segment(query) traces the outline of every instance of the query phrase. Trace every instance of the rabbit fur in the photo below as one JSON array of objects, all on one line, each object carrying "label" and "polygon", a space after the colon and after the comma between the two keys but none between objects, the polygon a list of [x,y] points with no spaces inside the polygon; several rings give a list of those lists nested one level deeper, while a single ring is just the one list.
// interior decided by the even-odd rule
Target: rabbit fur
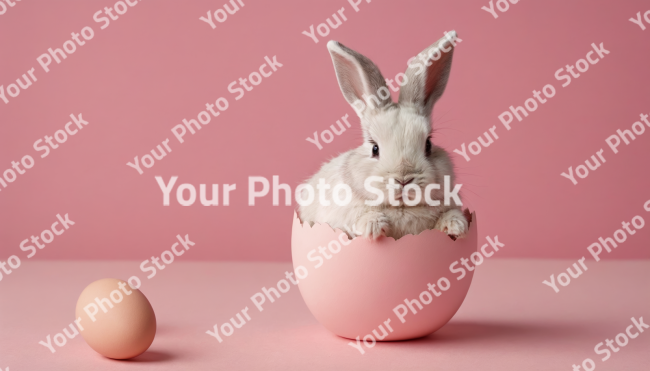
[{"label": "rabbit fur", "polygon": [[[307,182],[316,190],[320,182],[322,187],[330,186],[324,191],[326,206],[322,204],[316,192],[313,202],[299,206],[299,216],[304,223],[324,223],[344,231],[351,237],[361,236],[376,239],[383,235],[397,239],[407,234],[418,234],[427,229],[437,229],[455,238],[464,236],[468,229],[468,222],[461,209],[462,204],[444,204],[444,177],[449,176],[449,192],[454,188],[454,168],[447,151],[431,143],[431,111],[445,89],[449,76],[454,48],[450,38],[445,36],[419,54],[422,63],[409,63],[397,103],[392,101],[384,78],[375,64],[368,58],[335,41],[330,41],[327,45],[332,58],[339,85],[345,98],[355,109],[360,118],[364,141],[362,145],[342,154],[326,163]],[[409,182],[420,188],[422,195],[420,203],[410,207],[403,202],[402,189]],[[348,184],[352,195],[350,202],[342,206],[333,202],[334,187],[339,183]],[[381,176],[384,180],[369,183],[383,193],[383,202],[373,206],[367,204],[365,200],[374,200],[378,197],[363,186],[370,176]],[[428,184],[439,184],[441,189],[430,189],[431,200],[440,200],[440,206],[430,206],[423,197]],[[398,206],[391,205],[388,196],[388,188],[394,189]],[[308,190],[303,189],[299,192],[304,200],[309,197]],[[338,192],[340,200],[345,192]],[[414,195],[415,190],[409,190],[409,195]],[[373,95],[379,99],[367,98]],[[453,30],[450,35],[455,38]]]}]

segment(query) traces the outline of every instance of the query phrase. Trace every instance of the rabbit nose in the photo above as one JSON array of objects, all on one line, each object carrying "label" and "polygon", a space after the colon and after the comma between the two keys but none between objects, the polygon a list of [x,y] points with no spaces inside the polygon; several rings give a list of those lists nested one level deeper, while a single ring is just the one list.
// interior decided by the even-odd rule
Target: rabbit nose
[{"label": "rabbit nose", "polygon": [[399,183],[403,186],[404,186],[410,183],[414,180],[414,178],[410,178],[410,179],[404,181],[400,181],[398,180]]}]

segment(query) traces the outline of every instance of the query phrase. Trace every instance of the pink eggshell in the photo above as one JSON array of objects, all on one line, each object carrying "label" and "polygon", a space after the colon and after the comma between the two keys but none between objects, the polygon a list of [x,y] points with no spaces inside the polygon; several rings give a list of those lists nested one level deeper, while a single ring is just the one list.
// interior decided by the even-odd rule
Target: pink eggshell
[{"label": "pink eggshell", "polygon": [[[477,251],[477,221],[474,213],[467,237],[454,241],[439,230],[427,230],[417,235],[408,235],[398,240],[382,237],[375,241],[359,237],[349,241],[347,236],[340,230],[334,230],[328,225],[302,223],[294,212],[292,235],[292,255],[294,270],[303,265],[308,273],[307,277],[300,279],[298,285],[303,298],[310,311],[321,324],[336,335],[350,339],[361,338],[375,330],[381,336],[382,332],[378,327],[388,319],[393,330],[383,340],[401,340],[417,338],[433,333],[449,321],[460,307],[469,289],[474,271],[469,271],[462,279],[456,280],[460,273],[451,273],[450,264],[463,258],[469,259],[471,254]],[[415,303],[416,315],[409,311],[403,324],[392,310],[400,304],[405,304],[405,299],[418,299],[423,291],[428,291],[433,299],[420,310]],[[436,284],[441,277],[447,277],[451,286],[438,297],[428,290],[427,283]],[[331,242],[334,252],[341,246],[341,250],[334,254],[326,250],[331,259],[324,258],[319,268],[316,256],[323,256],[318,250],[318,246],[327,247]]]}]

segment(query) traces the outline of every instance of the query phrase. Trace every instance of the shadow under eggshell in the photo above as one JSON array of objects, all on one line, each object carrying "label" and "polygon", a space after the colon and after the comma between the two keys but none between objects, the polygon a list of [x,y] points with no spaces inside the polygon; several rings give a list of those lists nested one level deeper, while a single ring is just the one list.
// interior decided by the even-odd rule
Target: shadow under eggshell
[{"label": "shadow under eggshell", "polygon": [[[408,235],[396,240],[392,238],[382,237],[374,241],[359,237],[350,241],[345,233],[340,230],[334,230],[328,225],[302,223],[295,212],[292,230],[292,258],[295,271],[300,265],[307,269],[308,275],[298,283],[301,294],[310,311],[321,324],[336,335],[351,339],[362,338],[374,330],[381,338],[382,330],[378,327],[389,319],[393,332],[383,325],[388,335],[381,340],[403,340],[417,338],[433,333],[449,321],[460,307],[469,289],[473,276],[473,271],[469,272],[460,280],[456,280],[460,273],[451,273],[450,264],[463,258],[469,259],[471,254],[477,251],[477,219],[473,212],[468,234],[465,238],[453,240],[439,230],[426,230],[417,235]],[[392,310],[402,304],[410,311],[405,315],[403,324]],[[446,277],[451,286],[445,291],[441,291],[436,285],[441,277]],[[418,313],[414,314],[406,307],[405,299],[410,301],[417,299],[424,308],[420,309],[416,303],[411,304]],[[318,250],[318,246],[329,247],[326,251],[331,259],[325,259]],[[441,295],[437,298],[428,288],[429,283],[434,284]],[[319,263],[317,256],[323,257],[322,264],[316,268]]]}]

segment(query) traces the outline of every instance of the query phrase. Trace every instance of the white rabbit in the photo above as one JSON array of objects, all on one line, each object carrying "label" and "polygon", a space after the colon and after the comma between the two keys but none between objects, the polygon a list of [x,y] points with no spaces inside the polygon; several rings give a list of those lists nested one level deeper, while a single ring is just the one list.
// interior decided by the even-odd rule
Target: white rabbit
[{"label": "white rabbit", "polygon": [[[411,63],[403,78],[398,104],[392,101],[384,78],[377,67],[371,60],[335,41],[330,41],[327,45],[331,55],[339,84],[345,99],[353,106],[360,117],[364,140],[361,146],[340,155],[324,165],[308,182],[315,191],[321,178],[329,187],[324,193],[330,206],[322,205],[316,191],[313,203],[299,206],[299,216],[303,222],[327,223],[333,228],[339,228],[353,237],[360,235],[374,239],[382,235],[399,238],[407,234],[417,234],[427,229],[437,229],[446,233],[453,238],[465,236],[468,228],[468,222],[459,205],[444,205],[444,176],[450,176],[450,192],[454,186],[454,176],[453,165],[447,152],[441,148],[431,144],[431,130],[430,116],[434,103],[440,98],[447,84],[454,50],[452,41],[457,35],[453,31],[420,53],[422,64]],[[422,190],[421,203],[408,207],[402,200],[402,188],[411,182]],[[334,203],[332,195],[334,187],[341,182],[351,187],[352,200],[344,206]],[[364,185],[367,178],[373,176],[383,177],[383,182],[376,182],[371,185],[384,193],[384,201],[376,206],[368,206],[365,200],[375,200],[378,196],[368,191]],[[433,183],[440,184],[440,189],[430,189],[431,199],[440,201],[440,206],[431,206],[425,201],[424,192],[426,186]],[[387,185],[394,187],[399,206],[393,206],[389,202]],[[309,199],[309,192],[305,188],[300,193],[303,200]],[[344,192],[338,192],[338,201],[343,197]],[[364,100],[367,107],[361,110]]]}]

